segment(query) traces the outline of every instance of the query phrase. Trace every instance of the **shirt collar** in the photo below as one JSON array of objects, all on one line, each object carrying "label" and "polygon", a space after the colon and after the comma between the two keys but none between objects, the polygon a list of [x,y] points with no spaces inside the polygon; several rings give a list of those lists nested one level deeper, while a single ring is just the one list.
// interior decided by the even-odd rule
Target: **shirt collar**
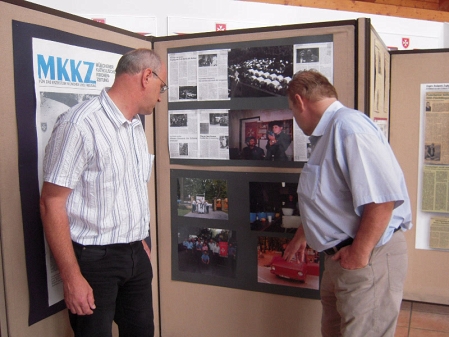
[{"label": "shirt collar", "polygon": [[335,101],[329,106],[323,114],[319,122],[312,133],[313,134],[309,137],[321,137],[325,132],[330,122],[336,111],[343,107],[342,103],[338,101]]},{"label": "shirt collar", "polygon": [[115,126],[118,128],[126,123],[131,124],[140,123],[140,118],[137,114],[131,122],[125,118],[122,112],[118,108],[106,92],[111,88],[104,88],[100,94],[100,102],[106,114]]}]

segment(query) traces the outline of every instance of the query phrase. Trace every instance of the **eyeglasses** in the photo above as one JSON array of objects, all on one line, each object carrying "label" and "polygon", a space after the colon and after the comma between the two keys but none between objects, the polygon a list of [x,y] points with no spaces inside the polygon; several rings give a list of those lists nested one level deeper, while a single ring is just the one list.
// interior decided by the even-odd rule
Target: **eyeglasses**
[{"label": "eyeglasses", "polygon": [[152,71],[153,74],[161,81],[163,85],[160,89],[160,92],[161,94],[167,91],[168,89],[168,85],[160,78],[156,72]]}]

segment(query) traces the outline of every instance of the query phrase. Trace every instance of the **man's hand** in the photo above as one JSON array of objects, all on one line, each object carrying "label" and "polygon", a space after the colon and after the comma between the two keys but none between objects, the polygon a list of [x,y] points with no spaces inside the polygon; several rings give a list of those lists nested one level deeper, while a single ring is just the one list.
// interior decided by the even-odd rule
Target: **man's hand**
[{"label": "man's hand", "polygon": [[358,269],[363,268],[368,265],[370,255],[366,256],[361,255],[354,252],[352,246],[347,246],[342,248],[336,253],[332,256],[332,260],[336,261],[340,260],[340,264],[342,268],[350,270]]},{"label": "man's hand", "polygon": [[148,245],[145,240],[142,240],[142,242],[144,249],[145,250],[147,254],[149,259],[151,259],[151,251]]},{"label": "man's hand", "polygon": [[344,247],[331,257],[335,261],[340,260],[341,267],[347,269],[358,269],[363,268],[368,265],[371,254],[372,251],[382,236],[390,221],[394,207],[394,201],[381,203],[371,203],[364,205],[363,213],[362,213],[360,225],[353,242],[350,246]]},{"label": "man's hand", "polygon": [[297,230],[294,237],[287,246],[284,252],[283,258],[287,261],[292,261],[293,257],[297,256],[299,257],[298,261],[304,261],[305,254],[305,250],[307,245],[303,228],[300,226]]},{"label": "man's hand", "polygon": [[93,310],[96,308],[92,289],[84,277],[80,274],[67,279],[63,282],[64,286],[64,297],[67,308],[71,311],[72,314],[83,315],[88,315],[93,314]]}]

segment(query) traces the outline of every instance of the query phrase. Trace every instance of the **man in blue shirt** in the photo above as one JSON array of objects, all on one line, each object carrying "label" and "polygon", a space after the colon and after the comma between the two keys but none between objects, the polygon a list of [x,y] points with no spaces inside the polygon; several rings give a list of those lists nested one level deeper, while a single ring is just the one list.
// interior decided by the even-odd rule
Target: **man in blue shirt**
[{"label": "man in blue shirt", "polygon": [[289,106],[298,125],[306,135],[310,136],[312,151],[309,161],[302,170],[298,186],[299,205],[302,223],[294,238],[285,250],[284,258],[289,260],[298,252],[303,255],[307,244],[316,251],[325,251],[325,267],[321,282],[320,294],[323,308],[321,329],[323,336],[389,336],[393,337],[399,312],[407,267],[407,248],[403,231],[412,228],[410,203],[402,171],[384,135],[370,119],[361,112],[345,107],[339,102],[336,90],[323,75],[315,71],[302,71],[297,73],[289,84],[288,91]]}]

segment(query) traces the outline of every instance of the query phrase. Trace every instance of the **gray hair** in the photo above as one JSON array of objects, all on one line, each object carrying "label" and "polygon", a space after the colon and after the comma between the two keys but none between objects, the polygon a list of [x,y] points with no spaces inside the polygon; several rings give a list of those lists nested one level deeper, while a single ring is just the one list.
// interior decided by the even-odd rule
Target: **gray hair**
[{"label": "gray hair", "polygon": [[120,59],[117,65],[116,70],[116,76],[123,74],[128,74],[133,75],[139,73],[143,70],[149,68],[153,71],[159,72],[161,68],[161,59],[153,50],[144,48],[139,48],[126,53]]}]

